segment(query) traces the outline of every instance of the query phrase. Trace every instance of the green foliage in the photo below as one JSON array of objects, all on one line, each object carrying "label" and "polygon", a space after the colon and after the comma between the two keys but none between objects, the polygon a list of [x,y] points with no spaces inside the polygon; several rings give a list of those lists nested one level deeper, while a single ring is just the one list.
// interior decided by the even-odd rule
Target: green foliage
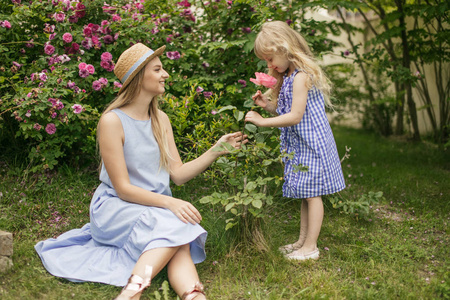
[{"label": "green foliage", "polygon": [[370,191],[369,193],[360,195],[357,199],[354,200],[342,198],[340,195],[335,195],[327,197],[331,204],[333,208],[341,210],[344,214],[349,214],[356,217],[357,219],[360,218],[368,219],[371,213],[371,209],[375,204],[379,203],[383,200],[385,200],[381,191],[377,192]]},{"label": "green foliage", "polygon": [[[166,53],[162,58],[164,66],[171,76],[167,91],[167,101],[182,103],[193,86],[204,90],[197,93],[198,104],[212,92],[219,106],[233,105],[242,110],[244,100],[255,92],[255,86],[247,84],[256,71],[264,71],[265,65],[251,53],[258,28],[268,19],[287,20],[296,30],[308,33],[306,37],[318,55],[324,51],[331,51],[335,44],[326,37],[333,27],[327,23],[305,18],[300,2],[285,4],[274,1],[238,0],[231,3],[224,1],[190,1],[191,6],[176,0],[167,1],[150,0],[132,5],[126,0],[118,0],[108,4],[101,0],[70,2],[45,0],[41,1],[1,1],[0,20],[7,20],[12,27],[0,26],[0,129],[2,133],[0,141],[1,153],[22,159],[27,156],[31,171],[36,172],[52,169],[63,161],[73,165],[80,165],[92,163],[95,153],[96,124],[101,113],[117,92],[118,79],[113,74],[111,65],[131,43],[142,42],[153,48],[166,44]],[[201,144],[193,151],[193,142],[186,136],[178,138],[179,145],[188,158],[193,157],[199,147],[206,149],[210,143]],[[209,106],[206,111],[198,115],[186,114],[191,120],[204,125],[211,120]],[[79,68],[80,62],[95,67],[95,73],[81,78]],[[102,56],[106,51],[113,56],[110,64],[102,62]],[[72,38],[70,42],[62,35],[71,33]],[[73,105],[81,105],[82,111],[75,111]],[[189,130],[204,130],[189,124]],[[176,106],[170,102],[167,106],[170,110]],[[58,21],[57,16],[63,14],[65,18]],[[197,135],[183,129],[184,134]]]}]

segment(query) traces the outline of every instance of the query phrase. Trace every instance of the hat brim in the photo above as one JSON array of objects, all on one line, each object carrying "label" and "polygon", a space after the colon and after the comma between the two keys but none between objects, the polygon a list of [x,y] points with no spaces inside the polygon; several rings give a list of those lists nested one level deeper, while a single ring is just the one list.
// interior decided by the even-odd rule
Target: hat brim
[{"label": "hat brim", "polygon": [[122,83],[122,87],[120,89],[118,93],[119,95],[123,93],[126,88],[140,70],[147,65],[147,63],[153,59],[153,58],[158,57],[163,53],[166,47],[165,45],[156,50],[139,65],[130,75],[124,83]]}]

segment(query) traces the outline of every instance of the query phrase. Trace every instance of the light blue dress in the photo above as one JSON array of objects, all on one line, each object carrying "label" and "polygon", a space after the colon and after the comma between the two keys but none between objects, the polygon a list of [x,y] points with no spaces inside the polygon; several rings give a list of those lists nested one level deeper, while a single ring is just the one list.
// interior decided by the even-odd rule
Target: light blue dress
[{"label": "light blue dress", "polygon": [[[55,276],[64,278],[76,282],[84,281],[99,282],[119,286],[125,286],[138,259],[143,252],[154,248],[179,246],[190,243],[191,256],[194,263],[201,263],[205,258],[205,244],[207,233],[200,225],[185,224],[168,209],[141,205],[121,200],[112,185],[106,169],[102,166],[100,177],[101,183],[95,192],[91,201],[90,210],[90,222],[79,229],[74,229],[67,232],[54,239],[50,239],[36,243],[35,248],[48,272]],[[143,121],[132,119],[118,108],[109,113],[114,113],[120,118],[125,135],[124,148],[124,154],[131,183],[142,188],[153,192],[171,196],[171,192],[169,184],[170,176],[165,170],[159,167],[160,152],[151,127],[151,120]]]},{"label": "light blue dress", "polygon": [[[285,168],[284,173],[283,196],[291,198],[308,198],[335,193],[345,188],[345,184],[340,161],[332,131],[326,115],[324,98],[323,93],[314,86],[308,91],[306,108],[303,116],[300,122],[294,126],[280,128],[281,132],[280,138],[281,152],[294,153],[293,159],[284,158]],[[293,83],[296,75],[301,70],[296,70],[289,76],[285,75],[278,99],[276,112],[280,115],[286,114],[291,111],[293,98]],[[308,172],[295,171],[298,165],[308,166]]]}]

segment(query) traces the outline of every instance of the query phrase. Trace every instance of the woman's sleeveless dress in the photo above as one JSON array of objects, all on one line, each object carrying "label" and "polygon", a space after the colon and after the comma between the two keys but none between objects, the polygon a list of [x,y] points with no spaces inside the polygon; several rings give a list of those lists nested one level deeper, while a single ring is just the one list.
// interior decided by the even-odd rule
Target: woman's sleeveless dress
[{"label": "woman's sleeveless dress", "polygon": [[[314,86],[308,91],[306,109],[300,123],[293,126],[280,128],[281,132],[280,138],[281,152],[294,153],[293,159],[284,158],[285,168],[284,173],[283,196],[291,198],[308,198],[335,193],[345,188],[345,183],[339,158],[333,134],[325,112],[324,99],[322,92]],[[285,75],[278,99],[277,108],[277,112],[280,116],[291,111],[293,96],[293,84],[294,78],[300,70],[296,70],[289,76]],[[308,167],[308,172],[296,171],[295,167],[301,164]]]},{"label": "woman's sleeveless dress", "polygon": [[[100,176],[101,183],[97,189],[91,201],[90,210],[90,222],[79,229],[74,229],[67,232],[54,239],[50,239],[37,243],[35,247],[46,269],[55,276],[64,278],[76,282],[84,281],[99,282],[119,286],[125,286],[138,259],[143,252],[154,248],[179,246],[190,243],[191,256],[194,263],[201,263],[205,258],[205,244],[207,233],[200,225],[185,224],[168,209],[141,205],[123,201],[118,196],[103,165]],[[163,169],[159,167],[160,155],[159,148],[152,132],[151,120],[141,121],[132,119],[118,108],[109,113],[114,113],[120,118],[125,135],[124,154],[131,183],[142,188],[153,192],[171,196],[171,192],[169,184],[169,174]]]}]

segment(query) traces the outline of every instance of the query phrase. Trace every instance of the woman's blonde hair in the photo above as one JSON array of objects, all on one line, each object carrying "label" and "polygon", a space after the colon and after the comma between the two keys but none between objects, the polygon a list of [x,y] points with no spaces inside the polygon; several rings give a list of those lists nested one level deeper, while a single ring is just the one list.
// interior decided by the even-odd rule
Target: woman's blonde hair
[{"label": "woman's blonde hair", "polygon": [[[156,141],[157,141],[160,151],[160,167],[162,167],[168,171],[170,171],[170,155],[168,143],[161,120],[161,113],[158,104],[158,98],[156,95],[150,103],[148,112],[151,119],[152,129]],[[103,113],[103,115],[114,109],[121,107],[132,102],[138,95],[141,88],[145,70],[147,68],[142,68],[136,75],[122,93],[115,98],[108,106]],[[97,128],[97,132],[99,132],[98,127]]]},{"label": "woman's blonde hair", "polygon": [[[274,21],[264,23],[255,41],[254,50],[257,57],[264,60],[265,57],[272,55],[283,55],[299,69],[303,70],[308,75],[307,88],[314,86],[323,92],[326,106],[333,107],[330,99],[331,87],[331,83],[321,68],[316,61],[313,54],[304,38],[297,32],[284,22],[280,21]],[[277,79],[277,84],[271,92],[271,96],[275,100],[277,99],[283,82],[283,75],[272,69],[268,73]]]}]

